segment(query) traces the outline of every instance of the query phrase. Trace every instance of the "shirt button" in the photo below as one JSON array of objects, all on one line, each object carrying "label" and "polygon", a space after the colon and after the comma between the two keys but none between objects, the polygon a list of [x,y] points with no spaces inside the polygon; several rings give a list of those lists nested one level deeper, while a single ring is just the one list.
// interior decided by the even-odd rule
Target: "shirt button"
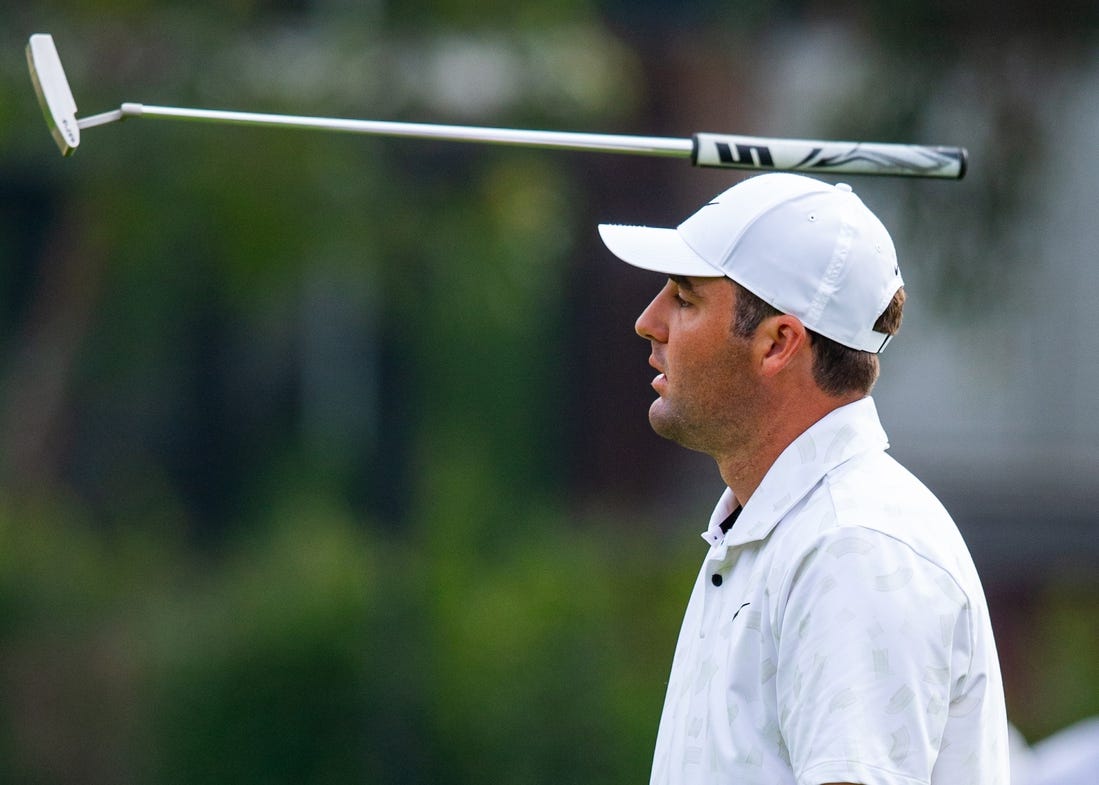
[{"label": "shirt button", "polygon": [[712,584],[716,587],[720,587],[723,582],[722,576],[716,573],[711,576],[711,580]]}]

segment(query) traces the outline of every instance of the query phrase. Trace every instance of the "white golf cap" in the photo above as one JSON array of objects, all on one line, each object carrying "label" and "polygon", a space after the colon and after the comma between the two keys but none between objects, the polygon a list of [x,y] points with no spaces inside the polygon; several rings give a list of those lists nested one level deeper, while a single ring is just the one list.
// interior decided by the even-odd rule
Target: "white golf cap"
[{"label": "white golf cap", "polygon": [[600,224],[599,233],[611,253],[634,266],[666,274],[699,277],[728,277],[779,310],[797,317],[807,328],[854,349],[880,353],[891,337],[872,328],[903,283],[891,237],[881,222],[844,183],[833,185],[801,175],[773,173],[752,177],[728,189],[674,229]]}]

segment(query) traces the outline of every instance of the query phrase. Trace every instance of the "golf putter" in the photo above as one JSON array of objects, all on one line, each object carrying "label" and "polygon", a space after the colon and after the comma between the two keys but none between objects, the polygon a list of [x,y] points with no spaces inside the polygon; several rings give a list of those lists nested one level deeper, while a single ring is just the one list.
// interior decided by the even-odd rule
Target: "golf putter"
[{"label": "golf putter", "polygon": [[51,34],[31,35],[26,50],[31,79],[54,140],[64,156],[70,156],[79,147],[81,130],[132,118],[156,118],[237,125],[294,128],[395,137],[444,140],[579,151],[592,151],[656,157],[688,158],[694,166],[771,171],[790,171],[819,174],[854,174],[959,179],[966,173],[967,151],[960,147],[770,138],[697,132],[688,138],[673,138],[360,120],[144,105],[126,102],[117,109],[78,119],[76,105]]}]

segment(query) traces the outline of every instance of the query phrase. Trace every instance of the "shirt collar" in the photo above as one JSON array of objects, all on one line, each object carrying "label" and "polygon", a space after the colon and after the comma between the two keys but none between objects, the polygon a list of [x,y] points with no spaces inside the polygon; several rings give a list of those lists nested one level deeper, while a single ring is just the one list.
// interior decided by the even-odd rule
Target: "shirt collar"
[{"label": "shirt collar", "polygon": [[814,487],[832,469],[860,454],[887,449],[889,445],[872,399],[867,397],[834,410],[808,428],[785,449],[767,472],[759,486],[749,499],[736,523],[726,535],[719,526],[739,504],[730,488],[726,488],[711,516],[708,528],[701,537],[712,546],[723,542],[728,546],[737,546],[765,538],[784,515]]}]

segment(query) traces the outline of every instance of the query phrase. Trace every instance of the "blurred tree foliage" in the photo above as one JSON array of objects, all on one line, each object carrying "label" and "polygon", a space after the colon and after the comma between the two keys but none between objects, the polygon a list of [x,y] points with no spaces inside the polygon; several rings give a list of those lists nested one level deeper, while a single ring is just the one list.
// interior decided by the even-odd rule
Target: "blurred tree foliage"
[{"label": "blurred tree foliage", "polygon": [[562,530],[559,510],[527,516],[531,535],[485,554],[441,533],[422,543],[379,535],[347,510],[329,507],[312,495],[285,502],[256,528],[233,538],[214,559],[198,556],[172,531],[144,525],[94,532],[76,510],[42,501],[4,510],[0,534],[0,666],[4,695],[0,777],[19,782],[303,783],[390,782],[512,783],[643,779],[646,771],[683,581],[668,568],[688,566],[652,533],[621,538],[605,520]]},{"label": "blurred tree foliage", "polygon": [[[658,534],[624,536],[620,524],[577,516],[561,493],[570,428],[561,418],[570,262],[582,198],[575,173],[547,154],[242,129],[124,125],[88,132],[73,162],[53,159],[19,62],[3,70],[5,242],[3,516],[0,522],[0,668],[7,698],[0,716],[0,780],[27,782],[522,782],[632,780],[644,777],[682,592],[674,590],[668,549]],[[608,35],[587,3],[502,5],[495,16],[457,4],[219,3],[182,5],[135,3],[18,7],[4,36],[4,52],[19,52],[30,31],[53,32],[82,110],[127,99],[339,115],[460,119],[598,127],[629,111],[635,84],[631,55]]]},{"label": "blurred tree foliage", "polygon": [[[53,32],[84,115],[126,100],[313,114],[577,129],[655,131],[679,108],[706,115],[706,89],[658,73],[684,74],[681,32],[698,32],[705,57],[735,52],[770,20],[810,15],[807,3],[752,2],[731,22],[720,4],[621,3],[289,0],[172,3],[161,0],[9,2],[0,48],[0,544],[0,781],[31,783],[454,783],[625,782],[645,779],[674,635],[698,554],[692,533],[705,510],[687,510],[672,547],[664,525],[626,511],[592,513],[570,496],[570,465],[585,424],[572,419],[578,397],[598,395],[599,379],[581,378],[572,356],[584,330],[629,330],[629,323],[583,322],[574,309],[590,279],[574,258],[585,246],[596,163],[582,157],[488,148],[139,121],[88,131],[73,161],[61,161],[50,146],[20,56],[29,33]],[[892,64],[909,100],[881,91],[880,73],[834,109],[824,133],[845,131],[856,106],[875,128],[902,133],[923,123],[927,88],[910,57]],[[888,26],[876,18],[884,3],[854,16],[889,40],[937,41],[934,24],[898,24],[924,12],[909,2]],[[602,188],[637,191],[662,204],[674,191],[623,178]],[[1040,731],[1081,706],[1049,703],[1030,725]],[[1079,632],[1058,615],[1050,631]]]}]

